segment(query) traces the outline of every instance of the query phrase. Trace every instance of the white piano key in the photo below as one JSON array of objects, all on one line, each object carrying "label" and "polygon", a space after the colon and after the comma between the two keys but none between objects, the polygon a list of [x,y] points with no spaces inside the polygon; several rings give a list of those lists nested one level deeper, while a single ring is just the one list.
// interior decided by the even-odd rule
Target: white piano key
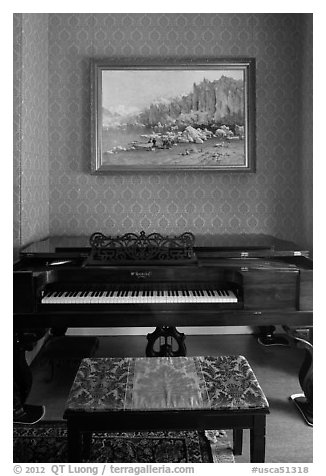
[{"label": "white piano key", "polygon": [[153,303],[157,304],[174,303],[226,303],[236,303],[238,300],[234,292],[230,290],[216,289],[169,289],[161,290],[137,289],[131,290],[125,289],[116,290],[112,289],[108,290],[78,291],[50,291],[45,294],[41,300],[41,304],[136,304],[146,304]]}]

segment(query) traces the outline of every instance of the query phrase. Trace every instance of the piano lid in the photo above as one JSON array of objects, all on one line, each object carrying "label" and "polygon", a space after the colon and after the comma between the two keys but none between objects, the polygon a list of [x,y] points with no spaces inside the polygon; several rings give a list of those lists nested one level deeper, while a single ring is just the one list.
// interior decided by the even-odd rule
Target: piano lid
[{"label": "piano lid", "polygon": [[213,257],[236,258],[259,258],[282,257],[302,256],[309,257],[309,251],[302,248],[292,242],[269,235],[261,234],[223,234],[221,235],[196,237],[196,242],[195,249],[198,257],[205,258]]},{"label": "piano lid", "polygon": [[[253,257],[257,258],[301,256],[309,257],[309,251],[301,248],[289,241],[283,240],[269,235],[259,234],[223,234],[221,235],[196,235],[194,249],[198,259],[220,258],[242,258]],[[82,256],[87,257],[91,251],[91,247],[89,241],[89,236],[52,236],[26,246],[20,253],[22,256],[47,257],[71,257]]]}]

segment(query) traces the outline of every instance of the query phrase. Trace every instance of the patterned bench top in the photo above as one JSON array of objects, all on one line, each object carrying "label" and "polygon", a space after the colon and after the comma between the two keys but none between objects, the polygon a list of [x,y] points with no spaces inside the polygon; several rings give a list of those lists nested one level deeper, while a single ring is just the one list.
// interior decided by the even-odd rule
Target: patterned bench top
[{"label": "patterned bench top", "polygon": [[71,412],[149,411],[180,410],[241,410],[264,409],[268,412],[268,402],[247,360],[242,356],[231,356],[203,357],[116,358],[86,358],[82,360],[70,392],[66,406],[66,411]]}]

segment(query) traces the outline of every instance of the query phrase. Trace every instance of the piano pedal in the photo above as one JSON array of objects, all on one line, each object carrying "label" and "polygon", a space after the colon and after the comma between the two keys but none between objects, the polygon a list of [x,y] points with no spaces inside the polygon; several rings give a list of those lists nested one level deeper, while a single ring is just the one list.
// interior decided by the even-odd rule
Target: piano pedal
[{"label": "piano pedal", "polygon": [[[146,349],[146,357],[158,357],[162,356],[169,357],[186,356],[186,347],[184,342],[185,338],[184,334],[179,332],[175,327],[171,326],[163,326],[161,327],[157,327],[153,333],[149,333],[147,336],[148,343]],[[155,344],[158,340],[159,345],[159,349],[157,352],[154,348]],[[175,351],[173,347],[173,342],[176,342],[177,347]]]}]

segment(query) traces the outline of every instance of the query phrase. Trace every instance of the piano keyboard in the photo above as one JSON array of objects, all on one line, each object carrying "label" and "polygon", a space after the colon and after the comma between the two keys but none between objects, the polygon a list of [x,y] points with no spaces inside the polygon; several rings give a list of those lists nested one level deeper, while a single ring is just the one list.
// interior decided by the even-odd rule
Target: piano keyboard
[{"label": "piano keyboard", "polygon": [[205,289],[201,290],[128,290],[94,291],[51,291],[46,293],[41,300],[41,304],[132,304],[155,303],[237,303],[238,300],[235,294],[230,290],[224,290]]}]

